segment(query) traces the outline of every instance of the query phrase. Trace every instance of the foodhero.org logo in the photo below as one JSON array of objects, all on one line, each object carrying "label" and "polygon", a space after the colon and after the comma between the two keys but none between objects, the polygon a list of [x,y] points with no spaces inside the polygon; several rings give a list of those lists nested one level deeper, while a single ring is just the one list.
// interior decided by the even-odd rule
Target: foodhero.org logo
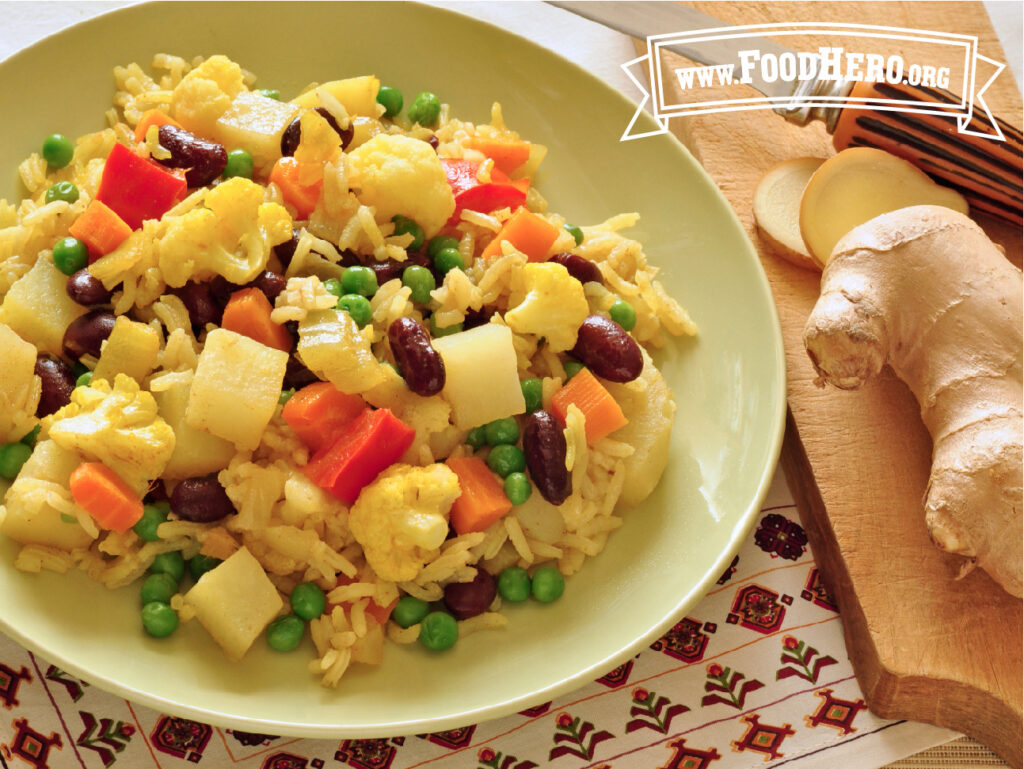
[{"label": "foodhero.org logo", "polygon": [[[641,104],[622,137],[623,141],[667,132],[670,118],[716,112],[771,109],[784,113],[831,107],[953,115],[959,132],[999,139],[1004,138],[982,95],[1005,66],[979,53],[976,36],[871,25],[800,22],[736,26],[648,36],[647,53],[621,66],[644,95]],[[635,131],[637,119],[645,107],[653,114],[660,127],[655,130]],[[913,53],[913,57],[862,50],[881,45]],[[681,67],[673,48],[700,64]]]}]

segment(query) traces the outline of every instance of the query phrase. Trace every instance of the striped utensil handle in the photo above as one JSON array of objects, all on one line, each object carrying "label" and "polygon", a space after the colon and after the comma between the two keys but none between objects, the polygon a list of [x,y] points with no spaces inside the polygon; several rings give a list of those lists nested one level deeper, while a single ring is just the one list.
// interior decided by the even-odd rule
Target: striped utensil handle
[{"label": "striped utensil handle", "polygon": [[[833,134],[833,143],[837,150],[858,146],[879,148],[909,160],[942,184],[956,188],[963,194],[974,211],[980,211],[1018,225],[1022,224],[1022,132],[996,117],[1005,141],[958,133],[956,114],[923,114],[875,109],[854,109],[846,106],[840,113]],[[866,83],[856,83],[848,98],[896,100],[959,105],[961,100],[947,91],[919,86]],[[992,126],[973,114],[969,127],[980,132],[992,132]]]}]

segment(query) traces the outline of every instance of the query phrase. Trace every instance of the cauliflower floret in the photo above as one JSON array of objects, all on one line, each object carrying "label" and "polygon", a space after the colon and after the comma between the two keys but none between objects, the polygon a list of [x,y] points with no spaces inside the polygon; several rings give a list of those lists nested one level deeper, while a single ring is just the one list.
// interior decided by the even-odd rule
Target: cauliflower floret
[{"label": "cauliflower floret", "polygon": [[89,385],[74,388],[68,405],[42,420],[42,431],[60,447],[69,451],[77,451],[88,459],[101,461],[141,494],[151,480],[161,475],[174,450],[175,435],[173,430],[158,413],[156,401],[150,393],[141,389],[133,379],[118,373],[112,388],[107,380],[96,380]]},{"label": "cauliflower floret", "polygon": [[551,350],[557,352],[571,349],[576,343],[578,329],[590,312],[582,283],[570,276],[565,266],[551,262],[527,264],[513,274],[509,304],[511,308],[504,317],[506,323],[514,332],[545,337]]},{"label": "cauliflower floret", "polygon": [[359,188],[358,196],[362,204],[375,207],[377,221],[390,221],[394,215],[399,214],[412,218],[423,228],[427,237],[436,234],[447,221],[455,209],[454,197],[439,159],[429,144],[421,140],[399,135],[378,134],[354,150],[350,154],[354,186]]},{"label": "cauliflower floret", "polygon": [[214,55],[187,74],[175,88],[171,97],[172,114],[186,129],[203,136],[213,136],[216,121],[227,111],[236,95],[244,89],[244,77],[240,66],[223,55]]},{"label": "cauliflower floret", "polygon": [[383,366],[373,353],[370,339],[371,327],[367,326],[367,333],[363,333],[349,314],[342,310],[321,310],[309,313],[299,324],[299,340],[297,344],[297,353],[304,365],[343,392],[351,394],[364,392],[384,381]]},{"label": "cauliflower floret", "polygon": [[252,280],[264,269],[272,247],[289,239],[292,234],[292,221],[286,210],[278,204],[264,202],[264,190],[260,185],[241,177],[235,177],[220,184],[206,193],[204,205],[177,217],[165,216],[166,230],[159,247],[159,267],[167,284],[178,288],[190,280],[207,280],[219,274],[232,283],[244,284]]},{"label": "cauliflower floret", "polygon": [[353,535],[362,547],[367,561],[381,580],[400,582],[413,580],[426,563],[437,557],[448,532],[448,511],[460,492],[457,475],[444,464],[435,464],[425,467],[397,464],[386,470],[371,484],[363,489],[350,511],[349,525]]}]

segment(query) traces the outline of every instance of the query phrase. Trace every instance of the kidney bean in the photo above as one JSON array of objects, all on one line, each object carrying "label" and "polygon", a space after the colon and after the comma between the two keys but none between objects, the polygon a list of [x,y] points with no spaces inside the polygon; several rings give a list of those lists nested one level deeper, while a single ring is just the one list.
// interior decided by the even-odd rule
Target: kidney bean
[{"label": "kidney bean", "polygon": [[159,126],[159,144],[171,153],[171,158],[157,159],[159,163],[168,167],[188,169],[185,179],[189,187],[205,186],[220,176],[227,164],[227,153],[223,145],[196,136],[187,130],[168,124]]},{"label": "kidney bean", "polygon": [[287,269],[293,257],[298,244],[299,236],[299,231],[293,228],[292,236],[289,240],[274,246],[273,251],[281,263],[282,267]]},{"label": "kidney bean", "polygon": [[561,505],[573,491],[571,477],[565,465],[567,446],[562,426],[552,414],[541,409],[530,414],[526,419],[523,431],[522,442],[528,469],[534,482],[544,499],[554,505]]},{"label": "kidney bean", "polygon": [[287,282],[283,275],[269,270],[266,270],[255,279],[248,284],[248,286],[259,288],[273,305],[277,297],[285,288]]},{"label": "kidney bean", "polygon": [[443,600],[448,611],[458,619],[465,619],[484,613],[494,600],[497,591],[496,582],[493,576],[482,569],[477,569],[474,579],[468,582],[455,582],[445,585]]},{"label": "kidney bean", "polygon": [[432,134],[426,138],[427,143],[431,146],[431,148],[437,151],[440,142],[437,136]]},{"label": "kidney bean", "polygon": [[[301,140],[301,115],[289,124],[282,135],[281,144],[281,155],[286,156],[293,156]],[[338,135],[340,140],[340,145],[344,150],[352,140],[354,133],[351,123],[348,129],[342,130],[334,117],[326,108],[319,107],[314,110],[324,118]]]},{"label": "kidney bean", "polygon": [[209,323],[219,324],[223,313],[223,308],[213,297],[210,283],[190,281],[183,286],[173,291],[182,301],[188,311],[192,326],[204,327]]},{"label": "kidney bean", "polygon": [[169,504],[170,499],[167,493],[163,479],[157,479],[152,481],[148,490],[145,495],[144,500],[147,504],[151,504],[161,502],[168,502]]},{"label": "kidney bean", "polygon": [[236,512],[232,503],[215,475],[209,475],[185,479],[175,486],[170,498],[171,509],[179,518],[189,521],[203,523],[216,521]]},{"label": "kidney bean", "polygon": [[88,268],[82,268],[71,275],[68,279],[66,286],[66,292],[71,299],[78,304],[87,307],[109,303],[112,293],[104,287],[103,283],[89,272]]},{"label": "kidney bean", "polygon": [[559,252],[547,260],[563,265],[568,271],[570,275],[582,283],[591,282],[602,282],[602,274],[595,263],[579,255],[567,252]]},{"label": "kidney bean", "polygon": [[40,377],[41,383],[41,395],[36,411],[36,416],[41,418],[55,412],[70,402],[70,395],[75,386],[76,379],[72,370],[64,361],[52,355],[43,353],[38,355],[34,367],[34,374]]},{"label": "kidney bean", "polygon": [[441,391],[445,383],[445,370],[443,361],[439,353],[431,346],[429,333],[422,324],[410,317],[401,317],[392,322],[388,330],[388,336],[393,354],[407,384],[413,392],[425,396],[433,395]]},{"label": "kidney bean", "polygon": [[64,333],[62,345],[65,356],[76,361],[85,354],[99,356],[102,342],[108,338],[113,328],[115,321],[115,316],[110,310],[102,309],[94,309],[77,318],[70,323]]},{"label": "kidney bean", "polygon": [[[426,252],[414,252],[407,253],[407,259],[403,261],[398,261],[392,258],[380,262],[372,260],[368,265],[373,269],[377,279],[378,285],[382,285],[388,281],[397,278],[401,278],[402,274],[407,267],[415,265],[424,267],[432,270],[432,262]],[[437,281],[439,285],[443,281]]]},{"label": "kidney bean", "polygon": [[310,384],[320,381],[318,377],[293,355],[289,357],[283,382],[283,389],[293,389],[297,390]]},{"label": "kidney bean", "polygon": [[591,315],[585,319],[578,331],[577,343],[571,351],[572,355],[580,360],[598,376],[610,381],[622,383],[632,381],[640,375],[643,367],[643,358],[638,344],[619,324],[603,316]]}]

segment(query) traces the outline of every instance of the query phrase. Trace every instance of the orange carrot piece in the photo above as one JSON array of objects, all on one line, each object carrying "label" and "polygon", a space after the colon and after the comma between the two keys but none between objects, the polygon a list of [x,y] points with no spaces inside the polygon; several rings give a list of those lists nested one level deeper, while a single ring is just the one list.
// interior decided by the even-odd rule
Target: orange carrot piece
[{"label": "orange carrot piece", "polygon": [[159,126],[167,124],[180,128],[180,124],[161,110],[157,108],[153,108],[144,112],[140,118],[136,126],[134,136],[136,142],[144,142],[149,128],[154,125]]},{"label": "orange carrot piece", "polygon": [[474,137],[467,142],[467,146],[480,152],[493,160],[496,167],[506,174],[511,174],[528,160],[530,156],[530,143],[522,141],[498,140],[491,140],[478,137]]},{"label": "orange carrot piece", "polygon": [[455,472],[458,477],[461,493],[452,506],[450,512],[450,520],[456,534],[484,531],[511,510],[512,503],[505,494],[502,482],[479,457],[470,456],[461,458],[451,457],[446,460],[447,466]]},{"label": "orange carrot piece", "polygon": [[113,471],[102,463],[94,462],[87,462],[78,466],[71,474],[69,480],[69,488],[74,501],[82,508],[103,528],[121,533],[125,532],[137,523],[143,514],[143,500],[132,488]]},{"label": "orange carrot piece", "polygon": [[585,428],[587,443],[591,445],[616,430],[626,425],[628,421],[617,403],[600,381],[587,369],[583,368],[552,396],[551,407],[552,412],[564,426],[569,406],[574,404],[585,416]]},{"label": "orange carrot piece", "polygon": [[287,402],[282,411],[282,416],[303,443],[313,451],[334,442],[351,422],[369,407],[360,395],[343,393],[327,382],[316,382],[297,391]]},{"label": "orange carrot piece", "polygon": [[287,352],[291,350],[293,342],[291,335],[283,326],[272,321],[271,316],[272,308],[265,294],[257,287],[238,290],[232,294],[224,310],[221,327],[250,338],[266,346]]},{"label": "orange carrot piece", "polygon": [[100,200],[93,200],[69,228],[69,234],[85,243],[89,251],[90,264],[102,256],[115,250],[132,232],[131,228],[121,217]]},{"label": "orange carrot piece", "polygon": [[521,206],[504,224],[500,231],[484,250],[482,255],[485,259],[502,253],[501,242],[507,240],[519,251],[527,255],[529,261],[536,262],[545,260],[549,249],[559,235],[559,230],[544,219]]},{"label": "orange carrot piece", "polygon": [[300,184],[301,165],[293,156],[287,156],[279,159],[272,168],[269,178],[269,182],[276,184],[281,191],[285,201],[296,209],[297,219],[307,219],[315,208],[322,192],[322,180],[310,185]]}]

